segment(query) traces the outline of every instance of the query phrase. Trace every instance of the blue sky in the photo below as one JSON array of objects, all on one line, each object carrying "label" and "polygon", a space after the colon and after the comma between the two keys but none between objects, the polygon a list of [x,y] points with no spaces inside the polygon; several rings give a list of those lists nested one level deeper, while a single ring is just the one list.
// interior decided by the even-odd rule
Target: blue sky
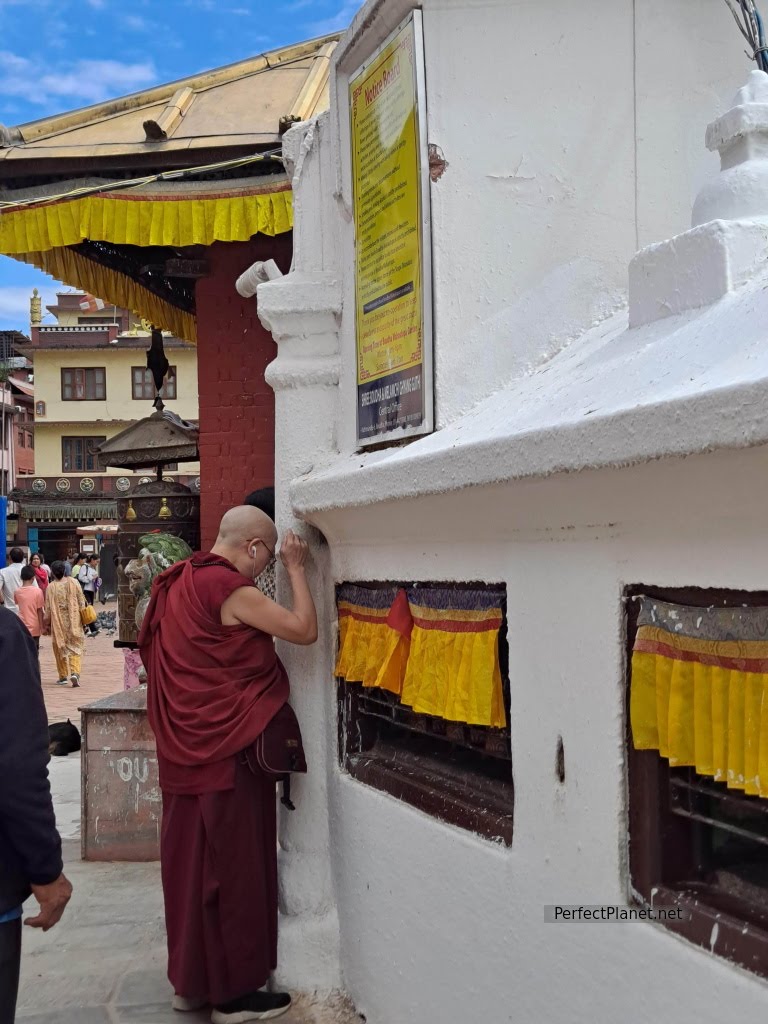
[{"label": "blue sky", "polygon": [[[0,0],[0,123],[11,126],[100,101],[253,56],[265,50],[345,28],[363,1],[359,0],[131,0]],[[52,300],[57,285],[45,275],[5,257],[0,257],[0,328],[27,329],[29,296],[36,285],[47,302]]]}]

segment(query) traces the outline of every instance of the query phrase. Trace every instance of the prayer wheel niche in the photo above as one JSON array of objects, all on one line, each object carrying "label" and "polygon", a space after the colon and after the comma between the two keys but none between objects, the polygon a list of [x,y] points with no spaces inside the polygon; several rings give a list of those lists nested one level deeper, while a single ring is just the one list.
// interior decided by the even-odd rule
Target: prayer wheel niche
[{"label": "prayer wheel niche", "polygon": [[199,548],[199,496],[184,485],[168,480],[155,480],[139,485],[131,494],[119,498],[117,502],[118,524],[118,601],[119,645],[134,646],[137,640],[137,611],[139,622],[148,601],[152,579],[163,569]]}]

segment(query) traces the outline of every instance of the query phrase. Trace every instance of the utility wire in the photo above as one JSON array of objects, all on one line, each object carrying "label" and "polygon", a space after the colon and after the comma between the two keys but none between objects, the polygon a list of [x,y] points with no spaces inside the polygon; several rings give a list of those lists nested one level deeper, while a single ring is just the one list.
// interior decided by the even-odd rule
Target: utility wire
[{"label": "utility wire", "polygon": [[261,162],[282,162],[282,153],[280,149],[270,151],[208,165],[162,172],[139,178],[127,179],[74,189],[63,193],[12,201],[0,201],[0,210],[6,210],[51,204],[64,200],[84,197],[117,190],[127,190],[160,181],[183,180],[204,173],[235,168]]},{"label": "utility wire", "polygon": [[750,49],[745,51],[748,57],[756,62],[758,69],[768,73],[768,51],[762,18],[757,8],[755,0],[725,0],[741,33],[747,42]]}]

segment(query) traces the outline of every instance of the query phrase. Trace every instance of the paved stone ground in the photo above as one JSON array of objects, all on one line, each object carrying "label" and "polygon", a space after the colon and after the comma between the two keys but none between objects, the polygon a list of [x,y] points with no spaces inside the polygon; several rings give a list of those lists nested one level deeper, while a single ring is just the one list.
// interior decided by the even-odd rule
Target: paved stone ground
[{"label": "paved stone ground", "polygon": [[[86,863],[80,860],[80,758],[77,754],[51,760],[50,772],[58,825],[64,841],[65,869],[74,887],[74,896],[61,923],[47,934],[25,928],[21,986],[17,1024],[199,1024],[210,1019],[208,1012],[180,1015],[170,1009],[171,990],[165,976],[166,951],[158,864]],[[58,688],[50,640],[44,638],[41,660],[46,701],[51,722],[69,718],[79,724],[78,707],[122,688],[123,656],[103,634],[88,642],[81,689]],[[279,1019],[287,1024],[359,1024],[360,1019],[341,998],[317,1000],[309,996],[298,996],[291,1012]]]}]

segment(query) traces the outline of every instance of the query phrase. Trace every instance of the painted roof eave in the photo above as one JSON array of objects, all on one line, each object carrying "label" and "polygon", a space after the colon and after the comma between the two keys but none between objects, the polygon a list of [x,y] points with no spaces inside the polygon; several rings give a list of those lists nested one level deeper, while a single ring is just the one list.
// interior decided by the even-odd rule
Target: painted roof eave
[{"label": "painted roof eave", "polygon": [[229,149],[256,151],[282,144],[279,133],[263,133],[256,135],[227,135],[192,138],[172,139],[162,143],[104,144],[85,146],[37,146],[30,148],[23,146],[15,146],[0,150],[0,161],[32,163],[43,161],[82,160],[95,160],[112,157],[129,158],[150,164],[167,154]]},{"label": "painted roof eave", "polygon": [[267,52],[246,60],[203,72],[121,97],[16,126],[26,144],[86,124],[93,124],[128,111],[139,110],[168,100],[181,88],[188,87],[197,91],[208,89],[247,77],[311,55],[324,45],[338,40],[340,34],[334,33]]}]

